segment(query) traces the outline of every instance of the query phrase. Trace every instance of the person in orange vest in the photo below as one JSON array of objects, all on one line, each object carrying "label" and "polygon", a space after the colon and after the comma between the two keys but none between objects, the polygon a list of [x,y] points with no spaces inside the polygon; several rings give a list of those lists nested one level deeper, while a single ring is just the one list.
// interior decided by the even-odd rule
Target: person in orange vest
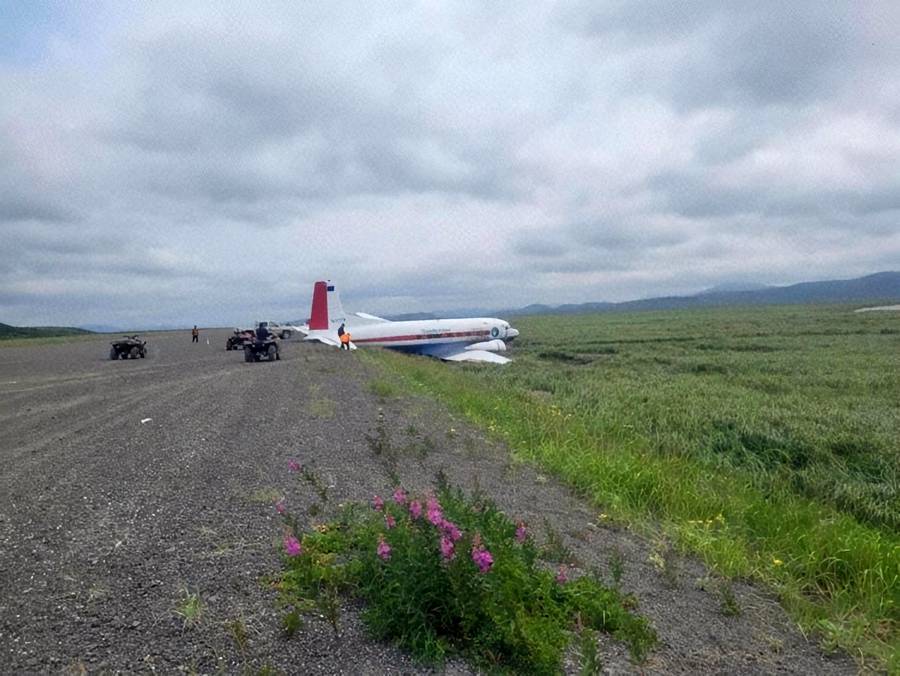
[{"label": "person in orange vest", "polygon": [[195,324],[192,330],[192,343],[198,343],[199,341],[199,331],[196,325]]},{"label": "person in orange vest", "polygon": [[351,335],[348,331],[344,330],[344,332],[340,334],[341,348],[342,349],[350,350]]}]

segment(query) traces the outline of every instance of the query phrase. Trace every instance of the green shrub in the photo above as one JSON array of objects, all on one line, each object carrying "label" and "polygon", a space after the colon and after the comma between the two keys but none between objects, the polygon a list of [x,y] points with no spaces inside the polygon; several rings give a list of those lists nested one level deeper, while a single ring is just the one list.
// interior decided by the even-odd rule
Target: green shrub
[{"label": "green shrub", "polygon": [[[624,610],[619,594],[588,575],[569,580],[563,569],[558,574],[540,561],[539,553],[522,525],[515,525],[485,498],[468,499],[459,491],[442,486],[436,497],[412,499],[399,489],[387,504],[376,498],[374,510],[354,505],[345,507],[338,520],[304,533],[291,532],[286,539],[285,569],[280,577],[281,601],[290,612],[322,612],[322,600],[335,590],[365,601],[364,621],[374,636],[395,642],[424,662],[439,663],[449,654],[462,654],[484,668],[558,674],[563,654],[577,627],[609,632],[626,642],[635,660],[642,661],[655,643],[655,634],[647,621]],[[289,531],[296,529],[296,520],[285,514]]]}]

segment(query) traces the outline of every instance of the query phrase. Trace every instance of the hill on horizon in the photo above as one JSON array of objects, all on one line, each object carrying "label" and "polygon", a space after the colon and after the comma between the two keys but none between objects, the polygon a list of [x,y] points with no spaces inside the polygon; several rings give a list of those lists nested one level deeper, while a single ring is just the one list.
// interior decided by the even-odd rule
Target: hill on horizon
[{"label": "hill on horizon", "polygon": [[900,271],[887,271],[851,279],[801,283],[785,286],[770,286],[759,284],[748,284],[735,288],[730,285],[720,285],[689,296],[665,296],[622,302],[592,302],[554,306],[539,304],[501,311],[508,315],[543,314],[576,314],[594,312],[654,310],[749,305],[819,304],[895,301],[900,298]]},{"label": "hill on horizon", "polygon": [[21,338],[54,337],[76,335],[86,335],[94,332],[85,329],[73,327],[56,327],[52,326],[38,327],[19,327],[6,324],[0,323],[0,340],[6,339]]}]

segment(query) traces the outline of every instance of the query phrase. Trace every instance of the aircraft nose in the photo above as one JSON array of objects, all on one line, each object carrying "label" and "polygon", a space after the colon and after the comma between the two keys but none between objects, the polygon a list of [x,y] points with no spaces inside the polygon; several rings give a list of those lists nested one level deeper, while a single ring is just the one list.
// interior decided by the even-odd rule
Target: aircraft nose
[{"label": "aircraft nose", "polygon": [[509,327],[506,331],[506,338],[507,340],[511,340],[513,339],[519,335],[519,331],[511,327]]}]

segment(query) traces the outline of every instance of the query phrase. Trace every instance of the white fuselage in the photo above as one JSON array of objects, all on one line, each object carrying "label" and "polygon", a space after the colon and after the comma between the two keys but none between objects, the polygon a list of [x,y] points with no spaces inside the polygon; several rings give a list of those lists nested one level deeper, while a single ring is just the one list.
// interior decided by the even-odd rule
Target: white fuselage
[{"label": "white fuselage", "polygon": [[353,325],[348,326],[353,342],[359,346],[380,346],[439,355],[444,346],[459,347],[459,344],[476,344],[497,339],[504,340],[512,337],[509,324],[502,320],[490,318],[468,318],[462,319],[403,321]]}]

